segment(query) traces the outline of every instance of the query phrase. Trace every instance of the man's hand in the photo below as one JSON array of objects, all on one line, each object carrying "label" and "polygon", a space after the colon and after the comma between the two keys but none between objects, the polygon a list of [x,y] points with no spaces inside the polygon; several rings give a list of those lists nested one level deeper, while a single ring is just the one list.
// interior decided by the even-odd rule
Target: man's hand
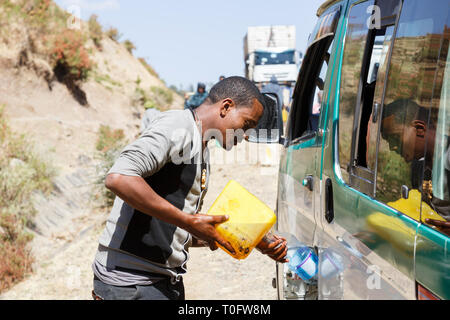
[{"label": "man's hand", "polygon": [[270,235],[266,235],[257,246],[257,249],[262,253],[267,255],[275,261],[283,263],[288,262],[286,258],[288,248],[287,247],[287,242],[285,238],[276,236],[272,234]]},{"label": "man's hand", "polygon": [[436,227],[442,232],[450,236],[450,222],[448,221],[443,221],[431,219],[425,219],[425,222],[431,225]]},{"label": "man's hand", "polygon": [[217,231],[215,228],[215,225],[222,223],[228,220],[228,216],[216,216],[200,214],[196,214],[194,215],[190,215],[187,220],[186,224],[183,228],[194,236],[198,239],[206,241],[209,245],[212,251],[217,249],[216,242],[227,249],[230,253],[235,254],[234,250],[230,243],[223,238]]}]

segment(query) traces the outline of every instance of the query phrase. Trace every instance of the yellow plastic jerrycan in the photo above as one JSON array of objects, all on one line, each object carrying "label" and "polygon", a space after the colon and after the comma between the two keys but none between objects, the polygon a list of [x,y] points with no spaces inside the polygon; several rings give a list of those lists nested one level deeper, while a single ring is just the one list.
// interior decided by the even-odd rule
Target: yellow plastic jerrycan
[{"label": "yellow plastic jerrycan", "polygon": [[206,214],[213,215],[228,215],[230,220],[216,226],[217,231],[231,244],[235,251],[234,255],[230,253],[227,249],[218,244],[219,247],[236,259],[245,259],[273,226],[276,220],[276,216],[270,208],[235,181],[231,179]]}]

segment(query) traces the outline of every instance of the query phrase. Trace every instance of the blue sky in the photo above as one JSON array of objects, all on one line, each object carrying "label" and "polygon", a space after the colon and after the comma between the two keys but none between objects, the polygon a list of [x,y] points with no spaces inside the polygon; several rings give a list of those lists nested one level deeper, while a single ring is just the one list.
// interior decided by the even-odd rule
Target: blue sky
[{"label": "blue sky", "polygon": [[309,34],[317,20],[315,13],[324,0],[279,0],[275,1],[259,0],[236,0],[218,1],[195,0],[189,1],[171,0],[55,0],[64,9],[76,4],[81,10],[81,18],[87,20],[92,13],[98,14],[100,23],[106,28],[115,26],[122,35],[121,40],[130,39],[138,49],[133,52],[136,57],[144,57],[168,85],[182,86],[186,90],[190,83],[194,85],[199,81],[215,83],[220,75],[244,75],[243,40],[248,26],[267,25],[296,25],[297,49],[304,52]]}]

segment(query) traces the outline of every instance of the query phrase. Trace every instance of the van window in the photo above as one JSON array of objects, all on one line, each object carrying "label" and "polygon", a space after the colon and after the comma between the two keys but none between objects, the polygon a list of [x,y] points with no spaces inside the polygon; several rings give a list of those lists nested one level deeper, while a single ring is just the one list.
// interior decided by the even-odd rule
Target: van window
[{"label": "van window", "polygon": [[[388,56],[390,47],[392,43],[392,39],[394,30],[394,26],[390,26],[385,29],[385,33],[382,48],[376,48],[380,55],[380,62],[378,68],[377,81],[373,98],[373,101],[370,112],[370,118],[367,124],[367,128],[365,131],[366,135],[364,138],[361,134],[360,140],[366,142],[366,156],[365,156],[367,168],[374,171],[376,170],[377,150],[377,142],[379,126],[378,118],[381,111],[381,107],[383,102],[383,95],[386,82],[386,77],[389,65],[388,61],[389,57]],[[361,154],[363,150],[359,154],[359,159],[361,159],[363,155]]]},{"label": "van window", "polygon": [[330,57],[334,34],[340,12],[340,6],[328,13],[325,13],[319,20],[314,32],[315,35],[306,52],[298,78],[303,80],[297,82],[293,98],[293,107],[291,112],[287,131],[289,140],[292,145],[302,140],[312,138],[316,133],[318,129],[323,94]]},{"label": "van window", "polygon": [[349,183],[348,172],[348,168],[350,164],[352,136],[354,124],[354,119],[361,74],[361,67],[367,39],[368,29],[367,21],[368,17],[367,11],[369,6],[373,5],[375,1],[367,1],[353,6],[350,10],[348,18],[347,30],[342,67],[340,90],[339,113],[339,160],[345,182]]},{"label": "van window", "polygon": [[[438,69],[438,60],[449,9],[447,0],[437,0],[432,3],[424,0],[406,0],[403,4],[401,15],[395,37],[381,113],[379,117],[379,130],[376,163],[376,193],[375,198],[411,216],[415,219],[419,219],[408,206],[401,208],[395,205],[403,195],[409,198],[409,206],[419,207],[422,187],[424,168],[427,164],[425,159],[427,126],[434,103],[432,97],[434,84]],[[378,126],[378,122],[369,121],[369,141],[375,141]],[[369,143],[369,159],[375,147]],[[376,113],[373,110],[371,117]]]},{"label": "van window", "polygon": [[[374,33],[372,56],[371,55],[367,78],[363,86],[365,90],[363,97],[363,108],[360,131],[359,132],[357,145],[358,147],[356,154],[357,164],[361,166],[366,167],[374,174],[376,166],[376,133],[378,128],[373,126],[375,134],[368,136],[368,130],[370,130],[370,124],[376,123],[370,117],[374,108],[374,103],[376,103],[375,108],[378,108],[381,104],[388,64],[388,56],[392,41],[394,29],[394,24],[378,30]],[[368,137],[372,137],[372,141],[368,141]]]},{"label": "van window", "polygon": [[[340,93],[339,128],[339,156],[342,175],[346,183],[364,193],[373,196],[374,192],[375,168],[375,153],[368,155],[368,127],[375,96],[381,101],[384,86],[388,57],[390,51],[396,18],[400,7],[399,0],[379,0],[363,2],[353,6],[350,10],[343,59]],[[380,10],[380,23],[375,27],[368,22],[374,3]]]},{"label": "van window", "polygon": [[298,78],[303,80],[297,82],[293,97],[293,106],[291,111],[287,130],[290,143],[295,144],[305,138],[311,138],[316,132],[318,126],[319,114],[314,112],[313,107],[317,89],[318,79],[322,70],[327,67],[325,59],[328,49],[332,41],[332,36],[330,36],[314,43],[309,47],[302,64],[302,68]]},{"label": "van window", "polygon": [[319,73],[316,79],[315,87],[313,97],[313,102],[307,128],[307,132],[314,132],[318,130],[320,114],[323,100],[323,93],[326,76],[329,64],[329,58],[331,54],[331,50],[333,43],[331,43],[325,56],[324,57]]},{"label": "van window", "polygon": [[287,130],[290,144],[295,144],[301,140],[311,138],[315,135],[319,125],[320,112],[322,101],[322,92],[324,88],[330,53],[334,36],[330,35],[320,40],[315,42],[309,47],[302,64],[302,68],[298,78],[303,80],[297,82],[293,97],[292,109],[290,113],[290,117]]}]

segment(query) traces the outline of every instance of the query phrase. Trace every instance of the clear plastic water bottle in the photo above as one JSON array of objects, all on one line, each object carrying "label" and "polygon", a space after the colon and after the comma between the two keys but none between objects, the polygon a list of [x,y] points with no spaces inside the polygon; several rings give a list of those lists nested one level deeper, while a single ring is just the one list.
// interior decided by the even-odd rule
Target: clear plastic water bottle
[{"label": "clear plastic water bottle", "polygon": [[304,245],[298,246],[289,248],[288,251],[287,256],[289,260],[288,265],[289,269],[294,272],[305,282],[309,283],[315,280],[318,270],[318,260],[317,256],[313,250],[308,247]]}]

